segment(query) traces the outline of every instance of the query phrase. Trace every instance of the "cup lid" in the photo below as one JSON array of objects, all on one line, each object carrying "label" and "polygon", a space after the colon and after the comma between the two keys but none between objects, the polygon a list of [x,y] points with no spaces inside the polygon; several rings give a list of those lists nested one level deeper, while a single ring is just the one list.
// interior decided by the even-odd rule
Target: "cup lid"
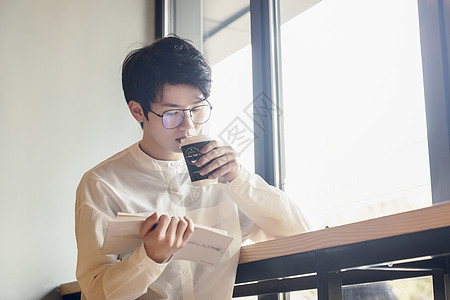
[{"label": "cup lid", "polygon": [[185,145],[199,142],[208,141],[212,140],[211,137],[210,137],[206,135],[197,135],[199,136],[194,136],[183,139],[181,139],[181,142],[180,147]]}]

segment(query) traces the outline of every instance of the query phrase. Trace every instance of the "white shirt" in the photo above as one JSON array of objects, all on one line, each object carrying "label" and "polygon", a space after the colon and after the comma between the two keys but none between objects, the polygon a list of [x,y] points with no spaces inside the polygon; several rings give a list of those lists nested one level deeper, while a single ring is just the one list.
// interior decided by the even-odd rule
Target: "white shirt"
[{"label": "white shirt", "polygon": [[[158,161],[143,153],[136,143],[89,170],[83,177],[78,187],[75,211],[76,233],[78,249],[77,278],[82,290],[82,299],[167,299],[174,300],[231,299],[241,243],[248,237],[255,241],[282,236],[297,234],[308,230],[307,222],[294,203],[289,200],[283,192],[270,186],[257,175],[251,174],[241,167],[241,173],[230,183],[220,183],[201,188],[192,187],[184,161]],[[134,213],[151,213],[156,212],[173,216],[187,216],[197,223],[225,230],[234,240],[217,266],[213,267],[187,261],[171,261],[167,263],[159,264],[147,257],[143,244],[130,255],[123,259],[113,255],[102,255],[101,250],[107,225],[119,212]]]}]

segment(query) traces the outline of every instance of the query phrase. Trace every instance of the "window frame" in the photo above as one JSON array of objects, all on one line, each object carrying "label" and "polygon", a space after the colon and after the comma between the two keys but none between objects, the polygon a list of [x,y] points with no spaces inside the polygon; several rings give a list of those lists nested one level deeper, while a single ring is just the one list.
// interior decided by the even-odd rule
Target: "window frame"
[{"label": "window frame", "polygon": [[450,127],[450,108],[449,53],[448,45],[450,28],[450,0],[418,0],[419,14],[420,38],[421,44],[425,101],[428,142],[432,197],[432,204],[450,201],[450,141],[449,137]]}]

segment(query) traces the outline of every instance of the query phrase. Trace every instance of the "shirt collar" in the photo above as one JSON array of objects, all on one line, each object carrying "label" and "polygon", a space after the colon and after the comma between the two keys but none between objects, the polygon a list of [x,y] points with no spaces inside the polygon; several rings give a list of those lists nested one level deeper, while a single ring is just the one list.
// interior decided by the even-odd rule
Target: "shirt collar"
[{"label": "shirt collar", "polygon": [[144,167],[148,169],[159,171],[163,171],[172,169],[177,170],[181,170],[179,169],[185,168],[185,163],[184,159],[173,161],[168,161],[158,160],[153,158],[142,151],[139,146],[139,141],[132,146],[131,152],[134,158]]}]

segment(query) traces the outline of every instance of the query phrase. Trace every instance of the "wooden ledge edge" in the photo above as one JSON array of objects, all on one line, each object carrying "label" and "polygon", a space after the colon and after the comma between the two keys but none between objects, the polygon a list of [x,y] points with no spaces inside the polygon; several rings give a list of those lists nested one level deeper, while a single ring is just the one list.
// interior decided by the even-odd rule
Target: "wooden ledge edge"
[{"label": "wooden ledge edge", "polygon": [[450,226],[450,202],[445,202],[417,209],[379,217],[362,221],[341,225],[334,227],[307,232],[296,235],[278,238],[241,247],[239,263],[244,263],[310,251],[360,242],[432,229],[443,227]]}]

